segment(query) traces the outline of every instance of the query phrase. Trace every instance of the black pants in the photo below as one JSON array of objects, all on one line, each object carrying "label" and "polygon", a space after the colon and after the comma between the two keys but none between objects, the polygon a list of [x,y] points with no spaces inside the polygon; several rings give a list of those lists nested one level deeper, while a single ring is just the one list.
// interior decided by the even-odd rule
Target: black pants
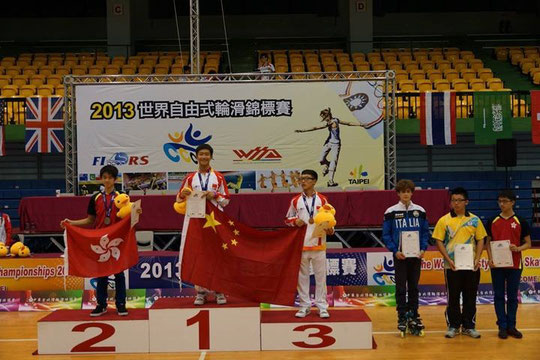
[{"label": "black pants", "polygon": [[[447,326],[457,329],[461,326],[466,329],[474,329],[476,317],[476,304],[477,292],[480,279],[480,270],[475,271],[469,270],[462,270],[454,271],[446,268],[445,273],[448,303],[445,314],[446,316]],[[463,296],[463,307],[461,310],[460,301],[460,296]]]},{"label": "black pants", "polygon": [[395,294],[398,314],[403,315],[408,311],[417,312],[419,304],[419,297],[418,284],[420,276],[421,266],[421,259],[417,258],[407,258],[404,260],[399,260],[394,255],[396,292]]}]

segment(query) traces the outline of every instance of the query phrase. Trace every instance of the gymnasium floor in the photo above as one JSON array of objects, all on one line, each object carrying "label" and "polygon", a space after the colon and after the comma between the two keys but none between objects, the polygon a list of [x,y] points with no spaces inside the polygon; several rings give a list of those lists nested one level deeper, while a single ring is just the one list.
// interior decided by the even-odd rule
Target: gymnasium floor
[{"label": "gymnasium floor", "polygon": [[33,356],[32,354],[37,348],[37,331],[36,322],[48,313],[0,313],[0,360],[38,359],[42,360],[87,359],[180,359],[198,360],[203,359],[251,359],[271,360],[306,359],[374,359],[449,360],[494,360],[499,359],[540,360],[540,349],[538,340],[540,336],[540,304],[520,305],[518,312],[518,329],[524,333],[523,339],[509,338],[503,341],[497,337],[494,308],[490,305],[478,306],[477,321],[477,328],[482,334],[482,339],[474,339],[461,335],[453,339],[445,339],[444,306],[425,306],[420,309],[426,328],[426,337],[410,337],[401,339],[396,329],[395,308],[375,307],[365,309],[373,321],[374,337],[378,347],[374,350],[350,351],[303,351],[228,352],[153,354],[50,356]]}]

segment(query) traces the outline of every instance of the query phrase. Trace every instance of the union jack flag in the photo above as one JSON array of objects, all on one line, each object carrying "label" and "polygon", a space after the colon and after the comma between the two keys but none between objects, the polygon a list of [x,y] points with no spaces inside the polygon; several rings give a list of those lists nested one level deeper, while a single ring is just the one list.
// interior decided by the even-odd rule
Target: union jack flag
[{"label": "union jack flag", "polygon": [[44,153],[63,152],[64,148],[64,131],[63,108],[63,97],[29,97],[26,101],[26,143],[25,148],[26,152],[35,152]]}]

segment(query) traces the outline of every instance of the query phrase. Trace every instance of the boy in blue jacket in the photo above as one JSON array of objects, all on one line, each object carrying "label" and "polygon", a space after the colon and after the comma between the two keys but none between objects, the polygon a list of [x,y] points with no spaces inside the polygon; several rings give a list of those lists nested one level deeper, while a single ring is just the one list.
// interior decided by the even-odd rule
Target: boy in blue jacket
[{"label": "boy in blue jacket", "polygon": [[[392,252],[394,257],[396,292],[395,292],[398,316],[398,328],[403,334],[407,328],[407,316],[419,330],[424,328],[418,313],[418,285],[421,268],[421,260],[428,245],[428,240],[430,236],[429,226],[425,210],[420,206],[412,203],[411,199],[416,186],[411,180],[403,179],[396,184],[396,191],[400,200],[397,204],[388,208],[384,214],[383,233],[383,239],[387,248]],[[403,234],[419,238],[420,253],[415,257],[406,257],[402,250],[402,238]]]}]

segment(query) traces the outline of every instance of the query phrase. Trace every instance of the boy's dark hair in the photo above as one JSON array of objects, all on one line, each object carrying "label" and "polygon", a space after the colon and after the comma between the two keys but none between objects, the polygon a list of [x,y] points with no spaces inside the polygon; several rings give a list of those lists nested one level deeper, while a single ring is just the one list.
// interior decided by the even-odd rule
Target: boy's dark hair
[{"label": "boy's dark hair", "polygon": [[408,179],[402,179],[397,182],[395,189],[397,193],[402,192],[408,189],[410,189],[413,193],[415,189],[415,185],[413,181]]},{"label": "boy's dark hair", "polygon": [[196,155],[202,150],[209,150],[211,156],[213,156],[213,148],[208,144],[202,144],[198,146],[195,151]]},{"label": "boy's dark hair", "polygon": [[301,175],[308,175],[312,176],[315,180],[318,180],[318,175],[316,171],[310,169],[306,169],[302,171]]},{"label": "boy's dark hair", "polygon": [[107,174],[116,179],[118,176],[119,171],[118,170],[115,166],[111,165],[107,165],[100,169],[100,178],[103,177],[104,174]]},{"label": "boy's dark hair", "polygon": [[498,195],[497,199],[504,198],[506,198],[512,201],[516,201],[516,196],[512,190],[508,189],[504,189],[499,192]]},{"label": "boy's dark hair", "polygon": [[467,190],[462,187],[457,187],[451,190],[451,195],[462,195],[466,201],[467,199],[468,201],[468,194]]},{"label": "boy's dark hair", "polygon": [[216,71],[212,69],[213,70],[209,70],[207,74],[216,74]]},{"label": "boy's dark hair", "polygon": [[260,56],[260,58],[264,57],[269,58],[269,57],[268,53],[261,53]]},{"label": "boy's dark hair", "polygon": [[189,72],[191,72],[191,66],[187,65],[183,66],[183,69],[184,73]]}]

